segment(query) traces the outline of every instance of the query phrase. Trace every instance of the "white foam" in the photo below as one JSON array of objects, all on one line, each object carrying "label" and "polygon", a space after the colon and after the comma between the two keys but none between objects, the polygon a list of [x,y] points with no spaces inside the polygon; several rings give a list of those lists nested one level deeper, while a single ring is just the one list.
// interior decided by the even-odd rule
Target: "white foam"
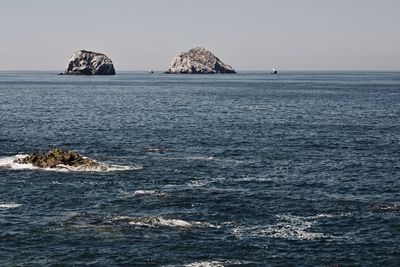
[{"label": "white foam", "polygon": [[100,163],[99,162],[100,166],[86,167],[74,167],[60,164],[55,168],[45,168],[45,170],[56,171],[67,171],[86,172],[110,172],[123,171],[136,170],[140,170],[144,168],[140,165],[136,166],[130,166],[118,165],[112,164]]},{"label": "white foam", "polygon": [[196,181],[191,181],[187,183],[187,186],[192,187],[202,187],[212,182],[213,181],[205,180],[194,180]]},{"label": "white foam", "polygon": [[213,160],[217,159],[213,156],[189,156],[185,159],[194,160],[204,160],[206,161]]},{"label": "white foam", "polygon": [[277,215],[278,221],[276,224],[263,226],[265,225],[250,227],[238,227],[233,229],[233,234],[239,236],[251,236],[264,237],[281,238],[291,240],[311,240],[324,238],[328,238],[332,237],[332,235],[316,232],[312,232],[308,230],[316,223],[318,219],[329,218],[335,217],[331,214],[318,214],[313,216],[305,217],[299,216],[295,216],[288,214],[284,215]]},{"label": "white foam", "polygon": [[[154,226],[160,226],[177,227],[191,227],[192,225],[193,224],[186,221],[178,219],[166,219],[159,217],[161,218],[157,218],[154,220],[152,222]],[[129,223],[132,224],[132,223],[133,222]]]},{"label": "white foam", "polygon": [[10,209],[19,207],[23,204],[9,203],[0,203],[0,209]]},{"label": "white foam", "polygon": [[146,227],[155,228],[160,227],[181,228],[204,227],[209,227],[211,228],[216,227],[206,222],[186,221],[179,219],[175,219],[165,218],[160,216],[150,217],[138,217],[122,216],[118,216],[108,220],[107,222],[112,223],[127,223],[128,225],[140,227]]},{"label": "white foam", "polygon": [[183,266],[188,267],[223,267],[227,265],[230,266],[235,265],[239,265],[250,264],[250,262],[244,261],[235,260],[221,261],[214,260],[210,260],[208,261],[199,261],[191,263],[186,264]]},{"label": "white foam", "polygon": [[197,179],[198,180],[193,180],[188,182],[186,185],[190,187],[202,187],[212,183],[219,182],[221,182],[227,179],[223,177],[218,178],[204,179],[203,179],[195,177],[192,177]]},{"label": "white foam", "polygon": [[224,267],[223,263],[219,261],[202,261],[200,262],[195,262],[184,265],[186,267]]},{"label": "white foam", "polygon": [[0,157],[0,167],[1,167],[13,170],[42,170],[46,171],[67,172],[114,172],[118,171],[139,170],[144,168],[140,165],[132,166],[117,165],[113,164],[100,163],[99,162],[100,166],[90,167],[74,167],[60,164],[55,168],[43,168],[37,167],[31,164],[24,164],[13,162],[18,159],[22,159],[29,156],[24,154],[18,154],[18,155],[6,157]]},{"label": "white foam", "polygon": [[373,206],[373,210],[384,212],[391,212],[400,211],[400,202],[389,202],[391,203],[386,203],[378,204]]},{"label": "white foam", "polygon": [[240,178],[235,180],[235,181],[242,182],[272,182],[273,180],[269,178],[263,177],[243,177],[245,178]]},{"label": "white foam", "polygon": [[18,154],[18,155],[6,157],[1,157],[0,160],[0,167],[12,169],[28,169],[37,168],[30,164],[19,164],[14,162],[15,160],[24,158],[28,156],[29,155],[22,154]]}]

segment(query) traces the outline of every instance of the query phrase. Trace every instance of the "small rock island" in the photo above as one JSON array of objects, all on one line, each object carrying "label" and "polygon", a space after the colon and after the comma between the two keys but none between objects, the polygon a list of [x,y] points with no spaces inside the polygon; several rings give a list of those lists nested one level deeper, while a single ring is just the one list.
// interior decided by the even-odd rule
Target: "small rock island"
[{"label": "small rock island", "polygon": [[173,59],[169,68],[165,73],[174,74],[203,74],[226,73],[237,73],[230,65],[225,64],[217,57],[213,53],[206,49],[201,47],[197,47],[192,49],[187,52],[182,52],[177,54]]},{"label": "small rock island", "polygon": [[69,62],[68,66],[66,70],[63,74],[68,75],[115,75],[115,71],[114,66],[110,58],[103,54],[95,52],[83,50],[81,50],[74,53],[71,58]]},{"label": "small rock island", "polygon": [[91,159],[84,157],[77,153],[72,151],[64,150],[56,148],[46,152],[34,152],[24,158],[14,160],[15,163],[24,164],[31,164],[34,166],[41,168],[57,168],[66,166],[71,167],[82,169],[103,169],[104,167],[97,162]]}]

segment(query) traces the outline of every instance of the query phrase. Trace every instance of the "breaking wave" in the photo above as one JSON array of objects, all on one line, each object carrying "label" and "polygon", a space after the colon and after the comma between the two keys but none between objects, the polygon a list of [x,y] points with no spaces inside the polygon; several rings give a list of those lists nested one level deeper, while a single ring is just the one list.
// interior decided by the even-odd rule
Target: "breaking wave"
[{"label": "breaking wave", "polygon": [[55,168],[43,168],[37,167],[31,164],[22,164],[14,162],[15,160],[24,158],[29,155],[23,154],[18,154],[18,155],[6,157],[0,157],[0,167],[9,169],[14,170],[42,170],[46,171],[67,172],[114,172],[119,171],[140,170],[144,168],[140,165],[129,166],[121,165],[103,163],[100,163],[100,166],[92,167],[76,167],[60,164]]},{"label": "breaking wave", "polygon": [[211,224],[206,222],[188,221],[177,219],[166,218],[159,216],[140,217],[120,216],[109,218],[105,220],[105,223],[118,224],[126,224],[132,226],[138,227],[155,228],[165,227],[172,228],[185,228],[204,227],[215,228],[215,226]]},{"label": "breaking wave", "polygon": [[52,223],[64,226],[75,226],[79,228],[102,227],[118,227],[150,228],[169,228],[180,229],[203,228],[219,228],[207,222],[189,221],[179,219],[169,218],[161,216],[128,216],[108,215],[104,217],[95,214],[91,214],[84,212],[71,212],[59,220]]},{"label": "breaking wave", "polygon": [[396,213],[400,212],[400,202],[390,202],[388,203],[382,203],[376,204],[371,207],[373,211],[378,212],[379,212],[386,213],[384,212],[392,213]]},{"label": "breaking wave", "polygon": [[19,207],[23,204],[11,203],[0,203],[0,209],[10,209]]},{"label": "breaking wave", "polygon": [[186,267],[216,267],[233,266],[237,266],[235,265],[241,266],[245,264],[250,264],[250,262],[236,260],[220,261],[215,260],[212,260],[208,261],[199,261],[190,263],[183,265]]},{"label": "breaking wave", "polygon": [[222,182],[226,180],[226,178],[222,177],[217,177],[219,178],[204,179],[196,178],[196,180],[192,180],[186,183],[187,186],[190,187],[201,187],[214,183]]},{"label": "breaking wave", "polygon": [[219,261],[203,261],[199,262],[195,262],[183,265],[186,267],[223,267],[224,265]]},{"label": "breaking wave", "polygon": [[333,237],[332,235],[324,233],[316,232],[311,232],[310,229],[319,219],[330,218],[335,216],[331,214],[317,214],[319,215],[304,217],[300,216],[286,215],[277,215],[278,222],[272,225],[247,227],[238,227],[233,229],[233,234],[237,236],[263,237],[278,238],[286,239],[291,240],[312,240],[316,239],[329,238]]},{"label": "breaking wave", "polygon": [[270,182],[274,181],[270,178],[262,177],[242,177],[244,178],[239,178],[234,181],[243,182]]}]

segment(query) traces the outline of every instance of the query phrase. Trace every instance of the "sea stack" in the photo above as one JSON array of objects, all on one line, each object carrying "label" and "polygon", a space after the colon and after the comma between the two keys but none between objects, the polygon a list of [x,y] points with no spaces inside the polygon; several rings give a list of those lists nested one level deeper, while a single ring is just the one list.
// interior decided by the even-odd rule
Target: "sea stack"
[{"label": "sea stack", "polygon": [[89,158],[84,157],[77,153],[72,151],[64,150],[56,148],[46,152],[35,152],[21,159],[17,159],[13,162],[21,164],[31,164],[34,166],[41,168],[50,168],[69,167],[73,167],[81,169],[92,169],[105,170],[105,167],[101,165],[97,162]]},{"label": "sea stack", "polygon": [[83,50],[81,50],[74,53],[71,58],[69,62],[68,66],[64,74],[67,75],[115,75],[115,71],[114,66],[110,58],[103,54],[95,52]]},{"label": "sea stack", "polygon": [[177,54],[173,59],[169,68],[165,73],[174,74],[203,74],[226,73],[236,73],[236,71],[229,65],[224,64],[221,60],[208,50],[201,47],[197,47],[192,49],[187,52],[182,52]]}]

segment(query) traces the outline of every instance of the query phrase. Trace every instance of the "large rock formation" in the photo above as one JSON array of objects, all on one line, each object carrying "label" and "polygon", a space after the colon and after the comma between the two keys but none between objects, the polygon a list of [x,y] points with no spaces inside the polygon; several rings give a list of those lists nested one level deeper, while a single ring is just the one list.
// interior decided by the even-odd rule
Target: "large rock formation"
[{"label": "large rock formation", "polygon": [[64,74],[69,75],[115,75],[115,71],[114,66],[110,58],[109,58],[103,54],[84,50],[81,50],[74,53],[70,60],[67,68]]},{"label": "large rock formation", "polygon": [[170,66],[166,73],[175,74],[179,73],[200,74],[226,73],[236,73],[234,69],[230,66],[223,63],[221,60],[208,50],[204,48],[199,47],[191,49],[187,52],[183,52],[179,53],[174,57]]},{"label": "large rock formation", "polygon": [[15,160],[15,163],[24,164],[31,164],[37,167],[42,168],[56,168],[65,166],[78,168],[85,169],[100,169],[105,168],[97,162],[91,159],[83,157],[79,154],[75,152],[71,151],[64,150],[57,148],[51,150],[47,152],[35,152],[31,154],[24,158]]}]

